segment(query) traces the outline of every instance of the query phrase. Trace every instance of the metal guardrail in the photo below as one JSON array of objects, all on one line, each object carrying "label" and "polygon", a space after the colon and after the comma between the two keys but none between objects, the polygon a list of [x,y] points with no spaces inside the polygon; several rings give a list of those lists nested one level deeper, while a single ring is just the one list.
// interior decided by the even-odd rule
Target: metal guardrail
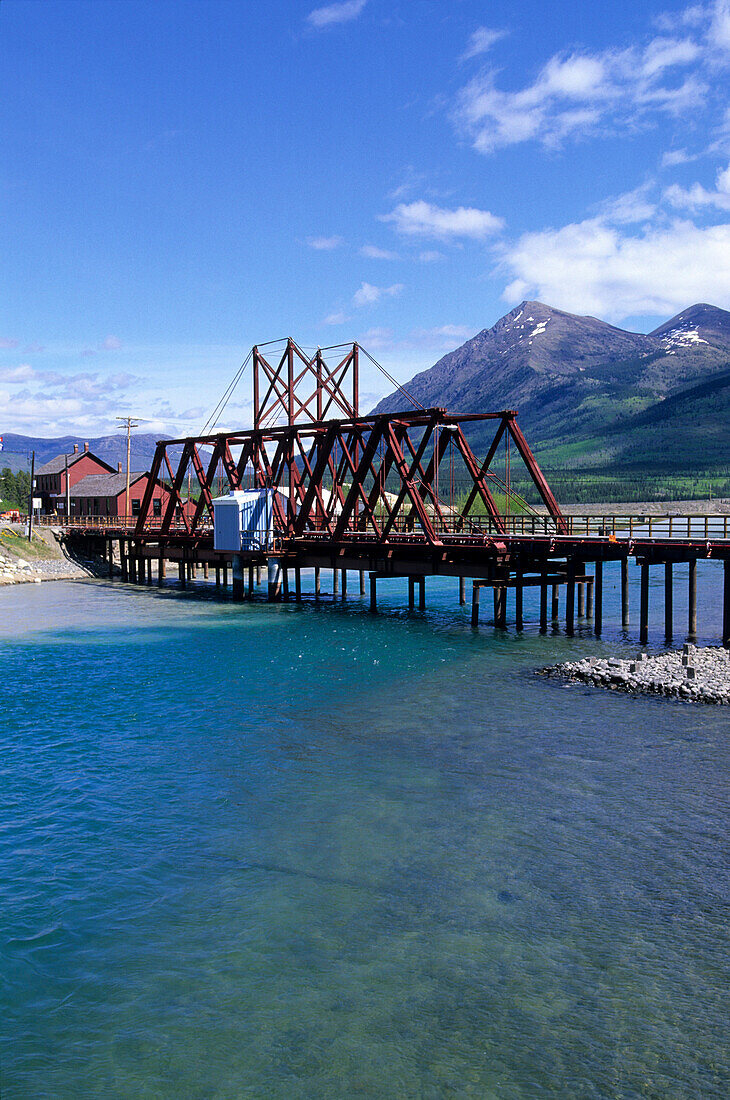
[{"label": "metal guardrail", "polygon": [[[651,539],[666,540],[730,540],[730,515],[632,515],[568,515],[564,517],[568,537],[581,538]],[[41,516],[35,522],[41,526],[56,526],[71,529],[118,530],[125,527],[132,534],[137,522],[137,516],[75,516],[67,520],[57,516]],[[552,517],[529,514],[511,514],[500,517],[506,533],[511,536],[536,537],[558,535],[556,522]],[[497,525],[488,517],[468,517],[459,528],[459,524],[433,522],[434,530],[440,535],[499,535]],[[408,526],[397,520],[392,527],[392,534],[420,533],[420,523]],[[160,531],[161,519],[146,522],[143,532],[148,535]],[[195,535],[211,534],[212,525],[209,521],[198,524]],[[185,525],[178,520],[168,534],[186,534]],[[304,537],[327,536],[327,531],[315,532],[307,531]],[[346,535],[359,534],[354,529],[347,529]],[[388,517],[381,517],[383,525]]]}]

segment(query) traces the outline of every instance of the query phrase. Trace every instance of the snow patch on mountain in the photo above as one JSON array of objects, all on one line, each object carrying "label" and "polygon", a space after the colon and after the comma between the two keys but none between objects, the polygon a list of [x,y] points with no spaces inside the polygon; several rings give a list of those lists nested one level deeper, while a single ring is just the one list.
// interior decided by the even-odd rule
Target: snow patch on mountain
[{"label": "snow patch on mountain", "polygon": [[700,337],[697,329],[686,325],[682,325],[677,328],[671,330],[662,336],[662,341],[667,348],[681,348],[701,344],[707,344],[708,341]]}]

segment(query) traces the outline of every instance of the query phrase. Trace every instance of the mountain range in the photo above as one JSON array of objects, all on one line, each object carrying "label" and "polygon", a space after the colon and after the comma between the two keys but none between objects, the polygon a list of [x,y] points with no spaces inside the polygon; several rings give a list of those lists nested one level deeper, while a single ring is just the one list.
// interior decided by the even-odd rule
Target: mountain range
[{"label": "mountain range", "polygon": [[[490,328],[485,329],[407,383],[403,388],[425,407],[442,406],[455,413],[517,409],[522,428],[542,465],[560,477],[572,469],[575,478],[627,478],[660,474],[678,477],[730,477],[730,312],[708,304],[694,304],[646,335],[627,331],[592,317],[577,316],[536,301],[524,301]],[[380,402],[374,412],[398,411],[409,406],[406,397],[398,391]],[[475,427],[471,436],[474,446],[486,441],[488,429]]]},{"label": "mountain range", "polygon": [[[82,449],[85,442],[89,442],[89,450],[115,468],[119,462],[126,466],[126,435],[122,432],[84,440],[77,436],[67,436],[51,438],[4,433],[2,450],[0,454],[0,468],[8,466],[11,470],[29,469],[31,452],[35,451],[36,469],[57,455],[72,452],[75,443]],[[132,434],[131,447],[131,468],[136,471],[149,470],[159,436],[151,433]]]}]

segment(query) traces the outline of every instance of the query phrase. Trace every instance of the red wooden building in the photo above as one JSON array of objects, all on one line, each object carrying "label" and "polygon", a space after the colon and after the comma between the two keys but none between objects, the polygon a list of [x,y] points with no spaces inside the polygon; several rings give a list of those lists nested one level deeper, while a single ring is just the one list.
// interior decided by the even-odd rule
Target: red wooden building
[{"label": "red wooden building", "polygon": [[84,443],[83,450],[79,451],[79,445],[75,444],[71,453],[58,455],[36,470],[36,495],[42,499],[42,511],[53,514],[59,513],[64,514],[66,509],[66,483],[67,477],[71,496],[74,486],[90,475],[107,475],[115,472],[113,467],[90,452],[88,443]]},{"label": "red wooden building", "polygon": [[[75,484],[70,491],[71,515],[103,517],[138,516],[150,477],[148,472],[130,472],[129,502],[126,498],[126,474],[120,470],[116,473],[91,474]],[[158,480],[154,487],[152,495],[152,518],[161,518],[167,506],[170,494],[168,489]],[[192,515],[195,509],[195,501],[184,503],[186,513]]]}]

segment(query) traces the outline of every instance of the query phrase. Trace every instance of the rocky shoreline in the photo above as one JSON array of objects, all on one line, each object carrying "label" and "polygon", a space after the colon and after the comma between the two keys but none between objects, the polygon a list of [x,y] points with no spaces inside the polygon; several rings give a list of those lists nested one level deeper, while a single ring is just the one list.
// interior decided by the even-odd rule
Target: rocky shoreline
[{"label": "rocky shoreline", "polygon": [[730,652],[722,647],[697,647],[686,643],[681,651],[672,651],[653,656],[642,653],[631,659],[589,657],[575,662],[567,662],[537,670],[540,675],[559,677],[570,681],[587,683],[632,694],[656,694],[680,700],[719,705],[730,705]]}]

